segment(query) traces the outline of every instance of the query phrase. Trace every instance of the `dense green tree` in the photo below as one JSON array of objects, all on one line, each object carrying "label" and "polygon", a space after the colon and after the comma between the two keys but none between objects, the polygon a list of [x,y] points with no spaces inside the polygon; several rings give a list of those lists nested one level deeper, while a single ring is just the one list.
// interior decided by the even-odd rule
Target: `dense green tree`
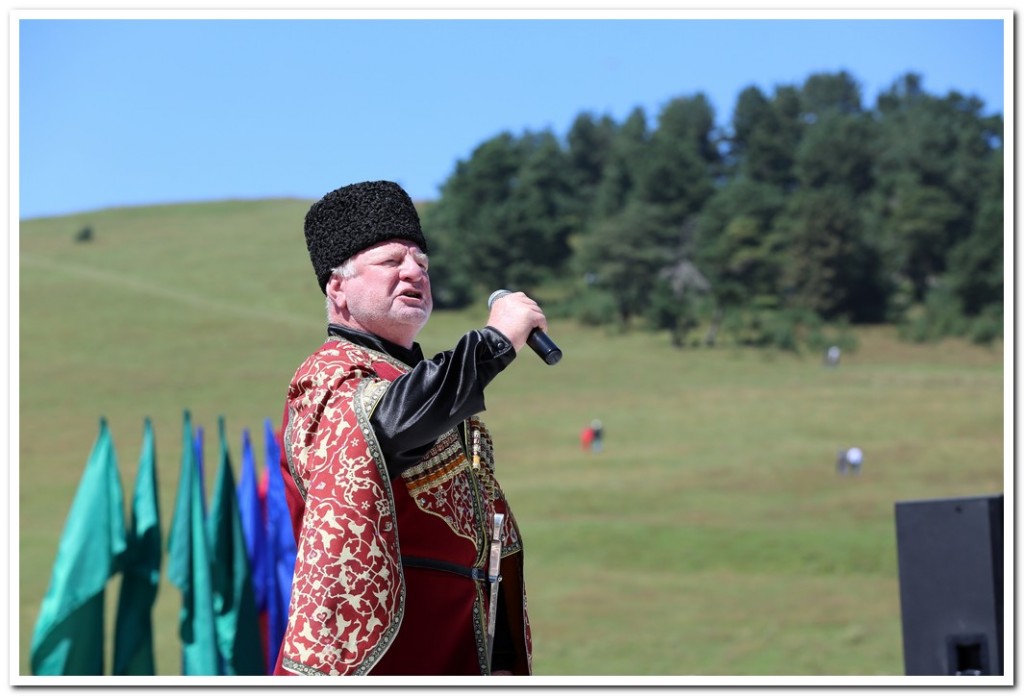
[{"label": "dense green tree", "polygon": [[575,193],[566,154],[552,133],[546,131],[517,137],[504,133],[481,144],[467,161],[458,163],[455,173],[443,184],[442,198],[433,214],[440,235],[439,246],[460,250],[457,259],[444,269],[451,280],[441,281],[451,297],[444,300],[458,303],[471,295],[466,286],[481,288],[509,286],[524,289],[538,282],[547,273],[561,267],[569,257],[568,239],[578,222],[574,215]]},{"label": "dense green tree", "polygon": [[1004,258],[1003,161],[1000,150],[999,156],[992,158],[983,182],[986,188],[969,236],[960,242],[951,250],[948,265],[952,292],[958,299],[965,314],[972,317],[987,311],[1001,316],[1004,280]]},{"label": "dense green tree", "polygon": [[698,212],[714,192],[714,168],[721,159],[713,143],[714,113],[703,94],[690,99],[686,98],[675,99],[668,103],[659,116],[658,126],[651,138],[651,146],[646,157],[641,160],[638,172],[636,195],[639,200],[660,207],[668,223],[679,225]]},{"label": "dense green tree", "polygon": [[667,222],[662,208],[635,200],[628,204],[622,212],[602,220],[589,233],[580,251],[578,260],[580,273],[591,279],[591,287],[610,293],[614,299],[618,321],[627,327],[633,317],[643,315],[657,282],[659,273],[675,259],[679,245],[679,233]]},{"label": "dense green tree", "polygon": [[708,277],[713,295],[720,309],[724,311],[749,303],[757,296],[777,295],[779,289],[779,275],[783,261],[781,243],[777,235],[772,233],[773,222],[785,204],[785,197],[777,186],[743,177],[732,180],[714,196],[702,210],[697,224],[695,254],[697,264]]},{"label": "dense green tree", "polygon": [[613,119],[606,115],[597,120],[589,113],[581,113],[574,121],[567,135],[568,149],[568,165],[571,171],[573,191],[578,203],[581,223],[585,223],[592,213],[598,189],[611,155],[612,148],[618,129]]},{"label": "dense green tree", "polygon": [[980,200],[987,164],[1001,144],[1003,126],[1001,116],[982,116],[983,104],[977,99],[952,92],[943,99],[929,95],[923,90],[921,76],[909,72],[896,81],[889,90],[879,96],[877,111],[881,129],[879,135],[879,179],[882,186],[892,179],[910,175],[921,184],[945,188],[959,201],[971,208]]},{"label": "dense green tree", "polygon": [[885,293],[878,272],[878,253],[865,243],[856,201],[843,186],[818,189],[802,189],[789,198],[786,208],[777,221],[776,230],[785,241],[786,264],[783,270],[784,301],[797,309],[809,310],[826,319],[848,318],[853,321],[877,321],[883,315]]},{"label": "dense green tree", "polygon": [[453,218],[454,214],[451,198],[443,198],[427,204],[420,210],[421,222],[429,241],[431,286],[435,307],[439,309],[455,309],[464,307],[472,303],[476,295],[474,277],[471,264],[467,263],[459,242],[458,227]]},{"label": "dense green tree", "polygon": [[[510,196],[523,160],[523,151],[518,140],[506,131],[476,147],[469,159],[457,163],[454,172],[443,185],[441,198],[433,215],[437,221],[438,247],[458,250],[458,259],[445,259],[451,265],[446,270],[461,290],[453,292],[453,299],[463,299],[466,294],[466,281],[472,277],[472,287],[482,288],[498,286],[505,278],[504,271],[509,261],[507,242],[508,232],[502,208]],[[431,279],[440,277],[439,269],[435,268]]]},{"label": "dense green tree", "polygon": [[738,96],[731,120],[732,136],[729,142],[730,156],[738,160],[748,159],[750,154],[752,145],[751,141],[755,135],[763,126],[764,122],[772,118],[772,105],[768,97],[756,86],[749,86],[742,90]]},{"label": "dense green tree", "polygon": [[854,196],[863,193],[871,187],[875,135],[872,119],[862,111],[859,86],[848,73],[843,71],[833,74],[821,73],[810,76],[805,82],[800,92],[801,119],[807,124],[794,150],[794,171],[800,186],[807,188],[822,188],[834,186],[846,186]]},{"label": "dense green tree", "polygon": [[907,278],[913,289],[915,300],[923,300],[929,286],[945,271],[946,259],[954,229],[962,223],[963,211],[945,191],[938,187],[915,184],[908,184],[894,191],[890,201],[887,227],[895,242],[895,252],[892,259],[898,264],[900,276]]},{"label": "dense green tree", "polygon": [[695,325],[710,321],[712,335],[719,325],[743,344],[795,346],[794,322],[807,326],[822,321],[914,321],[909,335],[921,337],[969,331],[977,341],[999,335],[1003,288],[1002,237],[1002,116],[983,116],[981,101],[953,92],[941,98],[925,93],[920,76],[910,73],[899,78],[870,111],[862,106],[859,84],[846,72],[812,74],[800,86],[778,85],[770,97],[754,86],[740,93],[727,131],[719,130],[705,96],[672,99],[662,108],[652,131],[638,106],[620,126],[607,116],[578,115],[563,142],[548,131],[514,136],[505,132],[482,143],[446,180],[440,200],[423,211],[437,256],[431,273],[440,305],[461,306],[479,292],[501,286],[529,290],[572,268],[586,280],[572,300],[583,319],[633,325],[642,314],[681,346]]},{"label": "dense green tree", "polygon": [[952,249],[971,236],[981,203],[986,171],[998,145],[998,135],[1001,131],[1000,120],[981,117],[981,103],[954,93],[942,99],[924,93],[919,75],[906,74],[878,99],[879,120],[875,174],[876,184],[871,197],[880,226],[882,247],[893,275],[910,283],[915,301],[922,301],[931,285],[945,272]]},{"label": "dense green tree", "polygon": [[791,191],[796,185],[794,166],[796,153],[805,125],[801,120],[800,94],[794,87],[781,87],[776,90],[774,99],[769,100],[757,87],[749,87],[741,92],[732,118],[732,136],[728,141],[734,174],[776,186],[785,191]]},{"label": "dense green tree", "polygon": [[636,188],[637,174],[649,149],[649,136],[646,115],[642,108],[636,107],[616,133],[610,148],[607,160],[595,193],[594,206],[594,219],[598,220],[610,217],[622,211]]},{"label": "dense green tree", "polygon": [[867,192],[873,185],[874,148],[875,144],[874,124],[871,119],[861,114],[852,114],[828,110],[808,126],[802,139],[795,152],[794,171],[801,185],[810,188],[822,188],[832,186],[846,186],[855,196]]},{"label": "dense green tree", "polygon": [[529,289],[540,281],[563,268],[570,256],[569,237],[579,226],[573,173],[568,163],[568,158],[553,135],[547,131],[523,137],[524,158],[507,201],[498,207],[501,228],[506,232],[503,255],[505,263],[491,279],[496,286]]},{"label": "dense green tree", "polygon": [[829,113],[849,115],[860,114],[862,110],[860,86],[848,72],[842,71],[836,73],[814,73],[806,79],[799,94],[804,120],[815,122]]}]

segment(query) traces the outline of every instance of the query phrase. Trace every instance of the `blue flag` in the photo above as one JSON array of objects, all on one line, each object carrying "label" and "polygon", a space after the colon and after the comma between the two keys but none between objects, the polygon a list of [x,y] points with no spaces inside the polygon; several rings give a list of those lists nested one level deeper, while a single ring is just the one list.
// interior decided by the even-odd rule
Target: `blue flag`
[{"label": "blue flag", "polygon": [[[240,515],[250,564],[255,601],[259,618],[261,645],[261,653],[265,658],[268,653],[267,621],[270,563],[269,551],[267,547],[265,504],[260,494],[258,478],[249,429],[243,429],[242,445],[242,471],[237,491]],[[272,673],[275,665],[268,665],[267,674]]]},{"label": "blue flag", "polygon": [[114,446],[105,418],[101,418],[99,434],[88,460],[63,529],[47,592],[43,599],[32,638],[30,662],[33,675],[103,675],[105,587],[110,577],[118,571],[126,545],[123,495]]},{"label": "blue flag", "polygon": [[262,612],[267,609],[269,558],[267,546],[266,519],[258,488],[258,477],[248,429],[244,429],[242,440],[242,466],[237,493],[239,510],[246,542],[246,548],[252,571],[254,595],[258,610]]},{"label": "blue flag", "polygon": [[266,466],[268,474],[267,504],[267,534],[271,568],[268,601],[268,663],[275,666],[287,623],[289,601],[296,557],[296,545],[286,498],[280,463],[281,455],[270,418],[265,420]]},{"label": "blue flag", "polygon": [[203,426],[197,426],[195,430],[194,441],[194,459],[198,477],[200,507],[204,520],[207,513],[205,489],[204,434]]},{"label": "blue flag", "polygon": [[127,539],[115,632],[113,675],[155,675],[152,611],[158,590],[162,558],[162,544],[154,436],[150,419],[146,417],[132,507],[132,519]]}]

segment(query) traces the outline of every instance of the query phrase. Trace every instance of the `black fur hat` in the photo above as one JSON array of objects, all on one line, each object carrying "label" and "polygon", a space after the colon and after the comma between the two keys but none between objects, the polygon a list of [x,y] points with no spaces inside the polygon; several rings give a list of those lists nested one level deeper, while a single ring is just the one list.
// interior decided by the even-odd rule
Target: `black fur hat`
[{"label": "black fur hat", "polygon": [[321,290],[326,294],[326,285],[330,278],[332,270],[360,251],[389,239],[403,239],[415,242],[424,253],[428,251],[426,241],[423,235],[418,214],[409,196],[398,184],[388,181],[372,181],[352,184],[332,191],[311,206],[305,218],[305,236],[312,264]]}]

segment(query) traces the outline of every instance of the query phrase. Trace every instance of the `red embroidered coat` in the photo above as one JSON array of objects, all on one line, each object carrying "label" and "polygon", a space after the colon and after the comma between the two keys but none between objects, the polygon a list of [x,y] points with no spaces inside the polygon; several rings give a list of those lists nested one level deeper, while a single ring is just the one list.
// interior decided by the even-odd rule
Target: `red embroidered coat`
[{"label": "red embroidered coat", "polygon": [[[531,673],[531,637],[527,609],[519,529],[494,474],[492,441],[483,423],[474,416],[441,435],[418,463],[391,480],[370,416],[392,382],[411,368],[386,353],[332,337],[300,366],[289,386],[284,447],[293,517],[298,521],[297,555],[289,612],[277,673],[306,675],[429,674],[487,674],[486,625],[490,584],[443,568],[475,569],[485,577],[493,512],[507,513],[502,536],[501,591],[504,626],[511,637],[515,674]],[[479,467],[474,467],[474,433],[478,443]]]}]

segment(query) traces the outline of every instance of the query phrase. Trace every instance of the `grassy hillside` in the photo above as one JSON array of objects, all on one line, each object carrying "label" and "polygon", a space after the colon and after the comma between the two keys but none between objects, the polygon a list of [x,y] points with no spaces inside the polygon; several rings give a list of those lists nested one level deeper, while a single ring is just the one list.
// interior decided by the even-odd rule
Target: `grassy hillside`
[{"label": "grassy hillside", "polygon": [[[556,321],[550,327],[566,358],[553,368],[525,353],[489,388],[486,421],[495,434],[499,472],[524,531],[536,673],[545,675],[900,675],[903,671],[893,510],[894,501],[997,493],[1004,490],[1003,352],[950,341],[928,347],[902,344],[886,329],[864,330],[838,369],[824,369],[820,358],[731,349],[675,351],[661,334],[615,335]],[[296,365],[322,340],[324,309],[300,232],[308,201],[272,200],[114,210],[23,223],[20,232],[18,465],[20,670],[27,675],[31,635],[68,509],[97,431],[99,416],[109,418],[127,499],[131,498],[145,415],[154,419],[165,540],[177,487],[183,409],[205,430],[210,491],[217,416],[225,415],[237,472],[242,428],[252,429],[261,468],[263,419],[279,419],[285,387]],[[164,576],[156,610],[158,670],[173,675],[181,664],[176,619],[181,598]],[[437,313],[420,338],[427,354],[443,349],[487,316],[483,307],[460,313]],[[836,450],[855,444],[865,451],[864,471],[859,477],[836,476]],[[582,453],[577,435],[595,417],[606,424],[605,452]],[[95,240],[76,244],[73,236],[88,223]]]}]

